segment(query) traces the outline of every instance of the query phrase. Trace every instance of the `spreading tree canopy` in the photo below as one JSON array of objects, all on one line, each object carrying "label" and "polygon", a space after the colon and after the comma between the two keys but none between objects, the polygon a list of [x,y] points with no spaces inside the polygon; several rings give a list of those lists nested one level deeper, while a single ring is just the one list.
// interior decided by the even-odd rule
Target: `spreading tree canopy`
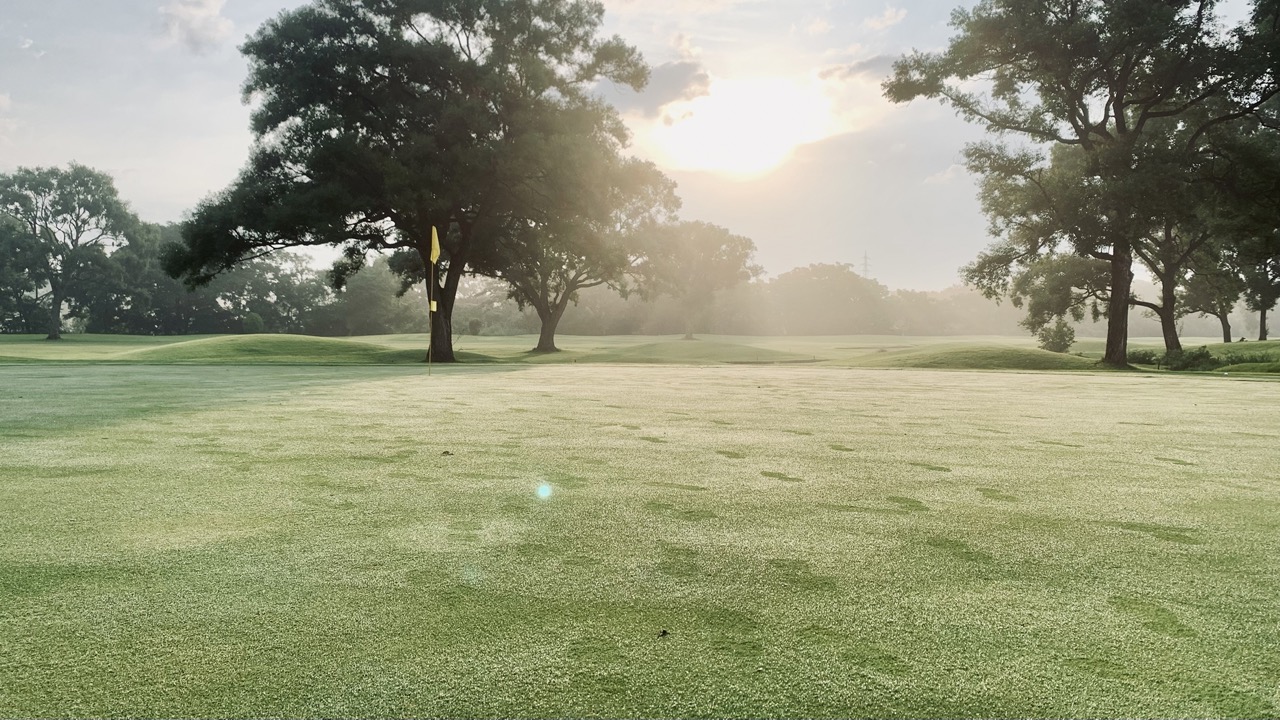
[{"label": "spreading tree canopy", "polygon": [[[195,286],[240,262],[280,248],[313,245],[339,246],[353,260],[375,250],[407,250],[416,254],[418,270],[427,267],[433,226],[440,229],[443,255],[437,275],[439,310],[431,332],[435,359],[453,360],[451,322],[453,303],[462,274],[490,251],[486,246],[526,204],[527,192],[558,160],[544,132],[560,117],[588,118],[593,134],[622,144],[626,132],[614,111],[593,97],[589,89],[602,79],[639,89],[647,80],[647,69],[637,52],[617,37],[599,38],[604,6],[592,0],[317,0],[266,23],[242,48],[251,66],[244,97],[255,104],[252,129],[257,137],[249,163],[232,186],[201,204],[185,227],[183,244],[171,250],[165,267]],[[415,263],[395,265],[412,275]]]},{"label": "spreading tree canopy", "polygon": [[[510,287],[509,295],[521,308],[532,307],[540,318],[541,330],[536,352],[555,352],[555,330],[569,303],[576,302],[579,291],[604,284],[626,293],[628,279],[648,248],[642,236],[660,222],[671,220],[678,205],[674,183],[650,163],[619,157],[615,151],[601,149],[584,162],[566,163],[541,189],[546,203],[530,205],[529,211],[512,217],[508,225],[496,234],[488,261],[478,266],[479,273],[504,280]],[[591,148],[578,143],[578,151]],[[575,148],[565,148],[571,155]]]},{"label": "spreading tree canopy", "polygon": [[26,257],[22,264],[27,276],[26,287],[47,297],[48,340],[60,340],[65,306],[84,299],[98,276],[104,271],[110,251],[124,242],[125,234],[137,224],[137,219],[119,197],[113,181],[108,175],[74,163],[67,168],[20,168],[10,175],[0,175],[0,222],[7,220],[20,236],[11,241]]},{"label": "spreading tree canopy", "polygon": [[[1163,179],[1153,174],[1150,152],[1164,158],[1196,152],[1206,131],[1256,113],[1277,93],[1276,60],[1278,56],[1276,2],[1258,0],[1251,20],[1227,32],[1219,26],[1213,0],[1168,2],[1153,0],[983,0],[970,10],[956,10],[951,20],[958,33],[942,53],[916,52],[898,61],[885,87],[887,97],[900,103],[919,97],[936,98],[954,107],[960,115],[1000,135],[1015,136],[1032,145],[1071,146],[1081,152],[1079,189],[1095,200],[1087,228],[1067,228],[1067,234],[1082,243],[1074,252],[1107,262],[1110,276],[1107,297],[1108,334],[1104,362],[1126,365],[1128,311],[1136,241],[1150,234]],[[1028,166],[1022,151],[988,145],[989,171],[1022,173]],[[1166,148],[1148,138],[1176,123],[1181,145]],[[996,254],[1016,260],[1006,243],[978,262],[989,266]]]},{"label": "spreading tree canopy", "polygon": [[679,301],[683,311],[686,329],[686,339],[693,339],[695,332],[711,310],[717,293],[759,276],[763,270],[752,262],[756,247],[751,239],[734,234],[722,227],[704,222],[687,221],[659,226],[646,233],[644,260],[637,264],[636,273],[641,282],[641,292],[647,296],[669,295]]}]

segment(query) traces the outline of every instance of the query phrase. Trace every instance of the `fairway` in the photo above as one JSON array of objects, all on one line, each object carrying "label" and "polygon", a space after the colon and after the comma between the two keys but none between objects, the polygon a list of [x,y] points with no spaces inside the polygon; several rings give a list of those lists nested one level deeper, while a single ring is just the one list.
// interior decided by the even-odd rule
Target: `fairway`
[{"label": "fairway", "polygon": [[1280,708],[1280,487],[1276,485],[1280,421],[1277,384],[1217,376],[875,370],[825,366],[532,364],[426,368],[416,365],[330,367],[209,365],[31,364],[0,365],[0,716],[547,716],[665,717],[684,716],[1275,716]]}]

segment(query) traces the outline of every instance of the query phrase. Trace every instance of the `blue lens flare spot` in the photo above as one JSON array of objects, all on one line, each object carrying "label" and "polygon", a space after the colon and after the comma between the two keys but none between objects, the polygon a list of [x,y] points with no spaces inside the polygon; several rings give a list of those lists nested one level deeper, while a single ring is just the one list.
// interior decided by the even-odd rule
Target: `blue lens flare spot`
[{"label": "blue lens flare spot", "polygon": [[539,499],[547,500],[553,495],[553,488],[548,484],[544,483],[538,487],[536,493]]}]

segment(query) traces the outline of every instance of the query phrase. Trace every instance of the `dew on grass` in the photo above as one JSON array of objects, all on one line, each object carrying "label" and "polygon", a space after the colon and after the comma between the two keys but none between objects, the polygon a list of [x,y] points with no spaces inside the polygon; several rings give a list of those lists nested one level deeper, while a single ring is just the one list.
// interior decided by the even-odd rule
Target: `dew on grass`
[{"label": "dew on grass", "polygon": [[975,489],[987,499],[1005,502],[1018,502],[1019,498],[1015,496],[994,488],[989,488],[981,487]]},{"label": "dew on grass", "polygon": [[931,509],[925,503],[913,498],[898,496],[887,496],[887,500],[897,505],[903,510],[909,512],[927,512]]}]

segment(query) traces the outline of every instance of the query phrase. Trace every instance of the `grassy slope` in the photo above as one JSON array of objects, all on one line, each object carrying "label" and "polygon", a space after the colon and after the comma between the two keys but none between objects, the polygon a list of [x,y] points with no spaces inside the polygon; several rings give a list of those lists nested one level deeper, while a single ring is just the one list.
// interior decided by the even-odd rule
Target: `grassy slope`
[{"label": "grassy slope", "polygon": [[289,335],[238,335],[202,339],[134,350],[118,355],[112,359],[124,362],[158,363],[243,364],[277,363],[282,364],[387,364],[419,362],[423,356],[422,350],[393,350],[383,346],[352,340]]},{"label": "grassy slope", "polygon": [[1078,370],[1093,369],[1097,367],[1097,361],[1072,355],[1049,352],[1036,348],[956,343],[936,345],[879,353],[862,357],[857,362],[857,366],[866,367],[929,368],[935,369]]},{"label": "grassy slope", "polygon": [[[1280,415],[1257,394],[1270,386],[1219,377],[882,372],[840,368],[529,366],[439,368],[431,379],[419,367],[49,366],[0,367],[0,386],[20,389],[0,406],[0,716],[576,716],[1275,716],[1280,668],[1280,489],[1258,470],[1272,465]],[[1239,424],[1239,407],[1253,407],[1247,428]]]},{"label": "grassy slope", "polygon": [[[850,367],[910,367],[972,369],[1083,369],[1094,364],[1074,357],[1046,353],[1031,347],[1030,340],[1006,338],[916,338],[866,336],[806,338],[725,337],[707,336],[696,341],[661,338],[615,337],[564,337],[559,341],[564,352],[547,355],[528,352],[535,338],[523,337],[463,337],[456,342],[458,353],[466,362],[538,364],[599,363],[671,364],[791,364],[810,363]],[[248,335],[190,339],[93,336],[74,336],[62,343],[49,343],[35,337],[0,336],[0,364],[58,360],[172,364],[391,364],[421,362],[427,341],[424,335],[377,336],[354,339],[321,338],[287,335]]]}]

